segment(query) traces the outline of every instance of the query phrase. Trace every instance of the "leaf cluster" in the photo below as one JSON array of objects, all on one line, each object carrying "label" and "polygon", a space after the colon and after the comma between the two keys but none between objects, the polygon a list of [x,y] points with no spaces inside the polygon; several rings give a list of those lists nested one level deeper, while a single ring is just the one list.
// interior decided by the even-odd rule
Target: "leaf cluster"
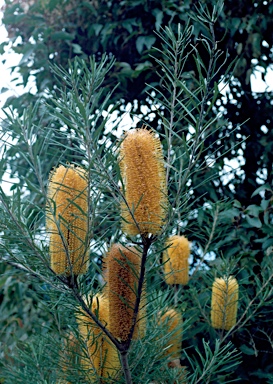
[{"label": "leaf cluster", "polygon": [[[145,339],[132,344],[129,355],[129,362],[133,380],[144,382],[173,382],[179,373],[177,369],[169,369],[165,357],[161,355],[170,339],[167,326],[161,328],[158,324],[159,312],[176,305],[184,316],[181,362],[185,364],[188,382],[226,382],[239,378],[244,380],[251,375],[257,382],[263,374],[270,380],[272,367],[268,357],[272,352],[272,340],[268,315],[272,309],[272,189],[269,183],[257,188],[246,205],[241,200],[229,201],[225,193],[226,189],[219,176],[223,168],[225,156],[229,156],[230,147],[225,140],[225,131],[235,137],[243,126],[232,126],[225,118],[225,112],[219,114],[216,107],[220,96],[219,78],[230,83],[230,69],[221,51],[215,32],[223,20],[223,5],[221,1],[212,8],[203,7],[193,15],[194,25],[199,25],[198,31],[187,23],[160,28],[166,15],[154,10],[157,33],[152,40],[141,39],[133,21],[126,25],[126,18],[118,13],[109,14],[109,7],[118,5],[114,2],[101,2],[108,18],[123,17],[125,25],[116,23],[110,34],[95,2],[80,4],[77,15],[84,7],[96,12],[97,22],[89,26],[106,43],[115,37],[114,30],[128,31],[137,38],[135,55],[141,56],[154,43],[150,58],[155,64],[158,82],[150,82],[148,98],[157,118],[148,124],[160,137],[164,150],[170,202],[168,220],[160,236],[152,243],[147,256],[147,333]],[[1,212],[0,264],[3,272],[0,285],[3,334],[0,341],[8,346],[0,352],[5,358],[5,382],[35,382],[34,373],[38,368],[40,382],[58,382],[59,378],[61,349],[70,331],[79,340],[74,310],[83,297],[100,292],[104,285],[101,275],[101,261],[110,244],[119,241],[123,244],[132,243],[142,246],[140,237],[125,237],[120,228],[119,204],[124,199],[118,161],[119,136],[118,119],[112,127],[109,123],[112,112],[120,107],[119,85],[109,91],[112,79],[117,79],[117,61],[112,60],[112,51],[110,55],[75,58],[66,66],[51,66],[51,72],[54,76],[54,87],[21,114],[17,107],[6,112],[2,167],[18,178],[7,195],[3,188],[0,192]],[[85,167],[89,184],[90,258],[90,267],[87,275],[78,281],[78,291],[71,291],[71,282],[58,278],[49,267],[48,242],[44,221],[47,193],[48,174],[52,167],[67,162]],[[210,325],[210,294],[213,277],[225,275],[236,275],[240,283],[240,305],[237,325],[227,333],[213,330]],[[164,281],[162,259],[166,238],[173,234],[185,234],[192,242],[191,278],[188,287],[168,287]],[[34,4],[30,11],[40,13],[43,6],[45,15],[54,19],[60,10],[54,1]],[[84,380],[79,372],[79,354],[77,350],[67,380]],[[52,35],[65,42],[64,49],[77,49],[63,30],[61,35]],[[76,15],[72,2],[62,2],[64,13]],[[253,372],[248,372],[249,357],[258,356]],[[23,20],[29,13],[20,5],[13,3]],[[174,8],[165,13],[175,22],[178,10],[174,2]],[[141,67],[133,71],[138,82],[146,69]],[[134,0],[129,7],[132,13],[142,5]],[[232,150],[236,151],[237,142],[232,140]],[[128,5],[125,1],[120,7],[124,11]],[[182,7],[190,8],[190,1]],[[145,13],[150,4],[145,4]],[[46,365],[52,368],[45,372]],[[44,337],[36,336],[44,332]]]}]

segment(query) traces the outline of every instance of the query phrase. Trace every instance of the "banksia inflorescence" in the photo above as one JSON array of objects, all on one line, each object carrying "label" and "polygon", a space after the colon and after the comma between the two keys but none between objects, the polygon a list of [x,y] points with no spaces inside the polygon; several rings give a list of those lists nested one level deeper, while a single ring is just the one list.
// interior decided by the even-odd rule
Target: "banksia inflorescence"
[{"label": "banksia inflorescence", "polygon": [[[64,341],[64,347],[62,351],[61,350],[60,361],[61,373],[65,376],[70,374],[70,369],[75,370],[75,366],[79,365],[78,364],[79,357],[81,352],[81,346],[79,341],[75,336],[74,334],[70,333],[69,333]],[[70,384],[72,383],[65,381],[61,381],[61,383]]]},{"label": "banksia inflorescence", "polygon": [[211,323],[213,328],[217,329],[230,330],[236,323],[239,291],[239,287],[236,278],[231,276],[227,278],[216,278],[213,284],[212,289],[211,314]]},{"label": "banksia inflorescence", "polygon": [[163,254],[163,264],[165,280],[167,284],[177,284],[186,285],[189,280],[189,261],[188,261],[190,253],[190,242],[183,236],[172,236],[167,240],[166,244],[167,248]]},{"label": "banksia inflorescence", "polygon": [[[117,349],[93,320],[86,314],[82,311],[80,315],[77,316],[77,320],[79,328],[79,331],[86,345],[86,351],[85,355],[81,360],[81,364],[86,371],[89,377],[115,378],[120,370],[120,363]],[[91,310],[98,318],[104,326],[107,326],[109,322],[109,305],[108,298],[103,295],[97,295],[92,298],[92,303]]]},{"label": "banksia inflorescence", "polygon": [[120,153],[120,165],[121,173],[125,189],[125,196],[126,204],[124,201],[121,206],[121,213],[123,221],[123,230],[130,235],[149,233],[156,234],[160,232],[166,216],[167,194],[163,155],[160,140],[156,137],[154,133],[146,129],[141,128],[128,132],[125,137],[122,143]]},{"label": "banksia inflorescence", "polygon": [[[134,309],[137,295],[137,289],[140,275],[141,257],[141,253],[134,247],[126,247],[119,244],[114,244],[109,251],[105,259],[105,274],[107,294],[109,301],[109,329],[114,336],[120,341],[127,341],[129,336],[132,325]],[[145,332],[145,287],[141,297],[136,326],[134,330],[133,338],[143,337]]]},{"label": "banksia inflorescence", "polygon": [[181,354],[182,342],[182,327],[183,321],[181,313],[174,309],[170,309],[162,315],[161,312],[158,322],[160,325],[163,324],[166,326],[166,334],[170,335],[167,339],[166,345],[164,349],[165,356],[170,356],[171,359],[179,359]]},{"label": "banksia inflorescence", "polygon": [[53,171],[50,176],[48,190],[47,225],[47,229],[50,235],[50,240],[49,251],[51,263],[51,267],[57,275],[64,274],[68,276],[73,274],[77,275],[86,273],[88,266],[87,235],[88,233],[88,184],[85,172],[81,167],[66,167],[61,165]]}]

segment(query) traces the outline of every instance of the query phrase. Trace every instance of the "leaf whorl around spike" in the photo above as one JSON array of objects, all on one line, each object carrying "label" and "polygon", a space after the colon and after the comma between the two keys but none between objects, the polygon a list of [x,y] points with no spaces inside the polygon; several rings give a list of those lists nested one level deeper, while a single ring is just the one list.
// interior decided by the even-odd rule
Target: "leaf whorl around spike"
[{"label": "leaf whorl around spike", "polygon": [[166,244],[168,248],[164,251],[163,256],[163,264],[164,274],[165,280],[167,284],[177,284],[186,285],[189,280],[189,265],[190,247],[190,243],[186,237],[182,236],[172,236],[167,240]]},{"label": "leaf whorl around spike", "polygon": [[[95,379],[98,376],[106,378],[115,378],[120,368],[120,364],[117,349],[93,320],[82,310],[77,317],[77,321],[80,333],[86,345],[87,353],[81,360],[81,364],[87,372],[91,370],[94,374]],[[109,323],[109,302],[107,296],[103,295],[95,295],[92,299],[91,310],[106,327]]]},{"label": "leaf whorl around spike", "polygon": [[236,323],[238,302],[239,290],[239,286],[237,280],[232,276],[226,278],[216,278],[213,284],[212,289],[211,314],[211,323],[213,328],[218,329],[230,330]]}]

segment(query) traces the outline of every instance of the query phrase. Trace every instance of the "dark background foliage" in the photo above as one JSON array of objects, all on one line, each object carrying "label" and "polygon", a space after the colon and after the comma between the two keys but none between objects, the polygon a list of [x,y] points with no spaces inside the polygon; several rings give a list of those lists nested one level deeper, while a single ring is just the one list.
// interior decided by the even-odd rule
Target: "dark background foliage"
[{"label": "dark background foliage", "polygon": [[[213,81],[220,82],[228,65],[237,59],[235,68],[231,76],[226,96],[219,95],[211,114],[222,113],[212,126],[209,134],[205,139],[203,152],[197,165],[212,159],[214,163],[196,174],[191,181],[193,189],[190,199],[195,202],[196,215],[188,218],[186,233],[193,242],[194,263],[198,260],[198,249],[202,248],[199,229],[201,225],[205,227],[213,221],[213,213],[218,201],[229,200],[228,209],[221,213],[216,224],[228,228],[224,241],[212,243],[209,250],[221,253],[224,258],[237,260],[236,271],[244,289],[253,297],[257,291],[257,283],[266,258],[272,258],[273,234],[272,223],[273,185],[273,165],[272,92],[254,93],[251,89],[250,77],[258,66],[265,68],[264,76],[268,68],[273,62],[273,5],[271,1],[237,0],[226,0],[223,10],[215,27],[215,34],[219,49],[227,53],[227,60]],[[69,60],[74,60],[77,56],[87,60],[91,54],[99,60],[105,52],[116,60],[104,83],[105,91],[112,90],[119,83],[105,107],[118,103],[117,110],[122,113],[128,103],[132,104],[132,113],[141,117],[143,121],[159,131],[163,129],[159,116],[151,111],[152,101],[147,95],[147,84],[157,87],[162,83],[162,73],[156,60],[161,42],[156,32],[166,25],[174,26],[180,23],[184,26],[200,5],[212,5],[214,1],[142,1],[138,0],[108,1],[41,0],[37,1],[14,0],[5,2],[3,22],[9,33],[9,42],[0,45],[0,53],[11,43],[12,50],[23,55],[19,65],[12,69],[18,69],[21,76],[16,83],[26,85],[31,78],[35,83],[37,90],[35,94],[25,93],[18,97],[10,97],[5,106],[12,107],[22,117],[25,108],[39,100],[48,99],[48,89],[58,95],[59,87],[50,67],[54,63],[68,69]],[[243,362],[234,374],[243,383],[259,383],[263,379],[272,382],[272,341],[268,341],[267,335],[271,335],[271,320],[268,314],[273,307],[266,303],[257,316],[253,316],[243,329],[234,335],[233,342],[242,353]],[[14,331],[17,338],[21,338],[22,321],[29,326],[23,327],[24,334],[31,332],[37,313],[41,315],[41,309],[37,307],[37,299],[28,292],[26,278],[19,274],[13,275],[14,279],[5,276],[1,281],[1,329],[7,329],[7,321],[13,322],[8,332],[13,333],[13,324],[17,324]],[[16,147],[7,148],[11,175],[23,180],[28,169],[26,159],[16,154]],[[191,43],[197,48],[206,68],[209,64],[207,52],[200,42],[200,36],[207,33],[193,18],[194,31]],[[45,151],[39,155],[42,168],[46,178],[60,150],[60,145],[50,149],[54,158]],[[194,93],[198,75],[193,58],[185,63],[185,76]],[[59,125],[39,108],[33,120],[44,131],[49,124]],[[222,174],[226,172],[225,163],[239,156],[242,160],[239,173],[231,169],[229,179]],[[185,343],[187,348],[194,349],[193,340],[202,340],[200,336],[204,330],[199,322]],[[12,130],[4,120],[1,127],[12,136],[16,134],[17,127],[13,125]],[[230,123],[221,127],[221,120],[226,116]],[[36,315],[32,314],[30,302],[37,308]],[[35,178],[30,173],[27,178],[35,185]],[[183,128],[188,130],[188,122],[180,121]],[[3,331],[2,343],[6,343],[7,333]],[[7,299],[11,295],[13,299],[12,307]],[[209,201],[213,209],[204,208]],[[43,203],[34,199],[33,205]],[[24,143],[18,143],[22,152]],[[24,309],[19,308],[23,301]],[[210,181],[202,182],[213,176]],[[189,294],[187,299],[192,300]]]},{"label": "dark background foliage", "polygon": [[[158,72],[158,65],[152,57],[158,55],[152,47],[160,47],[161,43],[155,32],[165,25],[185,24],[191,14],[201,5],[196,1],[144,1],[92,1],[84,2],[62,1],[15,1],[7,3],[4,9],[4,23],[8,31],[13,51],[23,54],[19,67],[19,71],[22,77],[22,83],[26,85],[30,76],[33,76],[38,92],[34,95],[28,93],[8,99],[6,105],[15,107],[20,115],[25,107],[39,97],[43,96],[46,89],[54,89],[56,83],[49,67],[52,62],[67,68],[68,62],[76,56],[86,58],[90,55],[94,55],[99,59],[104,52],[114,56],[116,60],[114,68],[108,76],[105,86],[111,88],[118,80],[119,84],[108,104],[120,101],[120,111],[128,103],[133,103],[133,112],[142,115],[144,120],[151,120],[149,108],[144,112],[140,109],[141,105],[151,106],[146,93],[146,83],[156,86],[160,83],[162,74]],[[260,196],[251,197],[258,184],[267,183],[272,184],[272,150],[271,105],[272,93],[251,93],[250,76],[258,65],[266,70],[272,62],[272,35],[273,5],[269,2],[241,1],[236,2],[226,1],[224,9],[216,26],[216,38],[219,48],[228,54],[228,63],[237,58],[239,59],[231,80],[227,98],[219,97],[217,105],[228,117],[230,124],[207,138],[203,158],[213,153],[224,144],[220,151],[230,150],[225,156],[230,159],[242,155],[244,159],[241,174],[235,173],[231,181],[223,184],[222,177],[204,190],[208,193],[207,198],[216,201],[225,196],[239,200],[244,208],[251,202],[260,203]],[[194,22],[194,31],[192,44],[200,46],[198,39],[204,31],[199,23]],[[194,63],[189,58],[185,68],[185,73],[190,73],[192,79],[197,77]],[[222,157],[213,168],[219,173],[224,165]],[[205,48],[201,48],[200,54],[205,65],[208,58]],[[156,116],[150,124],[157,129],[158,123]],[[218,80],[223,75],[225,68],[219,71]],[[2,43],[2,52],[8,43]],[[44,115],[43,120],[46,127],[47,122]],[[202,194],[203,190],[199,190],[196,194]],[[196,84],[192,81],[193,91]],[[232,130],[242,124],[236,131]]]}]

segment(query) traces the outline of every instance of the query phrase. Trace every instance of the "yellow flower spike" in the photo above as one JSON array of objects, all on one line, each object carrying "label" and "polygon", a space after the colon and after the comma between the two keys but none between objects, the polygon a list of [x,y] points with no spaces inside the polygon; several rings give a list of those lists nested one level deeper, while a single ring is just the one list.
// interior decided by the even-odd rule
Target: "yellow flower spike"
[{"label": "yellow flower spike", "polygon": [[212,289],[211,314],[211,323],[213,328],[217,329],[230,330],[236,323],[238,302],[239,292],[239,287],[236,278],[231,276],[227,278],[216,278],[213,284]]},{"label": "yellow flower spike", "polygon": [[[69,333],[64,341],[64,347],[60,354],[60,358],[61,376],[65,375],[65,376],[69,374],[69,369],[76,366],[78,363],[78,358],[81,352],[80,343],[78,339],[71,333]],[[64,381],[60,381],[63,383],[67,384],[71,384],[70,382]]]},{"label": "yellow flower spike", "polygon": [[[109,251],[105,259],[105,276],[107,283],[106,287],[109,300],[109,329],[116,338],[121,341],[126,341],[128,338],[132,324],[133,314],[136,300],[136,296],[139,278],[141,262],[141,255],[135,247],[125,247],[119,244],[114,244]],[[141,298],[138,316],[133,336],[133,339],[144,336],[146,323],[145,316],[145,286]]]},{"label": "yellow flower spike", "polygon": [[159,324],[166,324],[167,328],[166,333],[171,335],[169,339],[168,338],[168,343],[164,349],[164,355],[170,356],[171,360],[180,358],[182,345],[182,325],[183,321],[181,313],[180,313],[174,309],[170,309],[162,315],[160,312]]},{"label": "yellow flower spike", "polygon": [[172,236],[167,240],[166,245],[168,248],[164,251],[163,256],[163,264],[165,280],[167,284],[177,284],[186,285],[189,280],[189,261],[188,261],[190,253],[190,243],[186,237],[182,236]]},{"label": "yellow flower spike", "polygon": [[88,232],[88,184],[85,172],[82,168],[73,166],[67,167],[61,165],[53,170],[49,178],[48,195],[48,204],[46,217],[47,221],[47,229],[50,235],[49,251],[51,262],[51,267],[57,275],[64,274],[68,276],[72,274],[79,275],[87,272],[89,255],[87,249],[86,240]]},{"label": "yellow flower spike", "polygon": [[133,130],[127,133],[122,143],[120,153],[120,165],[121,173],[125,189],[125,197],[128,207],[124,201],[121,205],[121,215],[123,219],[123,230],[130,235],[149,233],[155,234],[159,233],[166,217],[167,194],[163,154],[159,138],[156,137],[154,133],[146,129],[141,128]]},{"label": "yellow flower spike", "polygon": [[[92,319],[87,314],[82,311],[81,315],[78,316],[77,320],[80,334],[86,343],[87,351],[88,356],[82,358],[81,364],[87,371],[89,377],[90,375],[90,369],[94,373],[94,378],[98,377],[107,378],[115,378],[120,370],[120,363],[117,349]],[[92,311],[106,327],[109,322],[109,302],[106,296],[102,295],[97,295],[93,297],[91,309]]]}]

